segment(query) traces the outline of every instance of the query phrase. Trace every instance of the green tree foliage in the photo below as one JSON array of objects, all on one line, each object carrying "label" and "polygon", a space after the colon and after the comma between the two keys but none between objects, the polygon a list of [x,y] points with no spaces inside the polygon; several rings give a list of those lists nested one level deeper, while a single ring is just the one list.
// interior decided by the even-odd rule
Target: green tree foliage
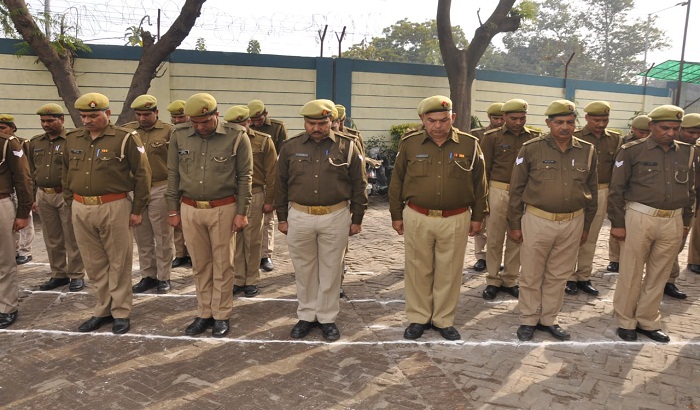
[{"label": "green tree foliage", "polygon": [[258,40],[250,40],[248,44],[247,51],[247,53],[254,54],[261,54],[261,46]]},{"label": "green tree foliage", "polygon": [[142,37],[143,31],[142,27],[138,26],[131,26],[127,28],[124,38],[126,40],[125,46],[136,46],[143,47],[143,42]]},{"label": "green tree foliage", "polygon": [[206,38],[200,37],[196,39],[195,50],[198,51],[206,51],[207,49],[205,39]]}]

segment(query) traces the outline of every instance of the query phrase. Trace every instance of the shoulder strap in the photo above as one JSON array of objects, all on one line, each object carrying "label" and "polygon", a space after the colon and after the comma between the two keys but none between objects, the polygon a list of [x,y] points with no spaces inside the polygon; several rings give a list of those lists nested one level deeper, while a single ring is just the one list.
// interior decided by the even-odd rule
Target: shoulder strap
[{"label": "shoulder strap", "polygon": [[[592,158],[594,151],[595,147],[591,144],[589,144],[589,152],[587,164],[587,170],[590,171],[591,169]],[[619,150],[619,147],[618,148]]]},{"label": "shoulder strap", "polygon": [[695,148],[694,146],[690,146],[690,154],[689,158],[688,167],[690,169],[693,163],[695,155]]},{"label": "shoulder strap", "polygon": [[352,143],[349,144],[348,155],[346,163],[348,164],[348,168],[350,166],[352,159],[352,155],[354,151],[354,147],[356,143],[353,140]]},{"label": "shoulder strap", "polygon": [[6,160],[6,156],[9,142],[11,138],[7,139],[5,139],[5,142],[3,146],[2,155],[2,160],[0,161],[0,165],[4,164]]},{"label": "shoulder strap", "polygon": [[120,163],[125,157],[125,147],[127,143],[128,139],[129,136],[133,134],[136,135],[137,133],[135,130],[130,132],[126,133],[122,141],[121,148],[121,154],[119,158]]}]

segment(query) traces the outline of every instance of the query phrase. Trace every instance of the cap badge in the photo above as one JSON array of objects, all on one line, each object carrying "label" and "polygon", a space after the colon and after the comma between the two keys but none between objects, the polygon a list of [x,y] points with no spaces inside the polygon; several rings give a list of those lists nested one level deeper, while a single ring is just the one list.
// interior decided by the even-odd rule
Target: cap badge
[{"label": "cap badge", "polygon": [[97,105],[98,104],[94,101],[92,101],[87,105],[91,108],[95,108]]}]

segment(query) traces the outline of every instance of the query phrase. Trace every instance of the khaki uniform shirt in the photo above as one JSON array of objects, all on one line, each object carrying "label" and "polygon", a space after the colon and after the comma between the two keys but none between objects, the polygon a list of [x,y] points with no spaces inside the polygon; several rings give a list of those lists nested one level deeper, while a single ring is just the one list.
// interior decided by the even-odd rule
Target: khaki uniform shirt
[{"label": "khaki uniform shirt", "polygon": [[329,136],[317,143],[305,132],[286,140],[279,154],[275,189],[275,206],[279,221],[284,223],[287,219],[289,201],[308,206],[328,206],[349,200],[353,224],[361,224],[368,202],[366,189],[367,178],[360,153],[354,141],[347,136],[330,131]]},{"label": "khaki uniform shirt", "polygon": [[176,125],[173,129],[168,152],[168,187],[166,195],[169,210],[180,210],[181,195],[199,201],[211,201],[236,195],[237,215],[247,215],[252,196],[251,189],[253,166],[253,159],[250,141],[246,136],[246,129],[242,125],[219,122],[216,129],[210,136],[199,136],[189,122]]},{"label": "khaki uniform shirt", "polygon": [[530,140],[539,136],[540,132],[525,127],[519,135],[516,135],[504,125],[504,126],[485,132],[484,136],[481,140],[481,148],[484,154],[487,181],[497,181],[505,183],[509,183],[511,178],[513,168],[515,164],[515,160],[521,148],[525,142]]},{"label": "khaki uniform shirt", "polygon": [[622,145],[623,144],[636,140],[632,131],[629,131],[629,133],[623,137],[622,141]]},{"label": "khaki uniform shirt", "polygon": [[110,123],[94,141],[85,127],[67,132],[63,160],[62,186],[64,199],[68,202],[72,201],[74,193],[84,196],[99,196],[112,193],[124,193],[133,191],[132,215],[141,215],[150,200],[151,171],[142,142],[136,132]]},{"label": "khaki uniform shirt", "polygon": [[670,150],[666,151],[651,137],[624,144],[616,157],[608,201],[608,215],[613,228],[625,228],[625,202],[638,202],[657,209],[670,210],[683,208],[683,221],[685,227],[690,225],[695,197],[694,183],[695,177],[692,167],[692,161],[690,157],[691,145],[676,140]]},{"label": "khaki uniform shirt", "polygon": [[67,131],[64,129],[61,134],[52,140],[46,133],[38,135],[32,138],[29,143],[29,152],[28,156],[30,168],[32,175],[37,187],[44,188],[56,188],[61,187],[61,179],[62,175]]},{"label": "khaki uniform shirt", "polygon": [[274,200],[275,174],[277,162],[277,154],[275,150],[274,143],[269,135],[250,129],[247,133],[251,145],[253,158],[253,165],[252,188],[265,188],[265,204],[273,204]]},{"label": "khaki uniform shirt", "polygon": [[483,221],[488,208],[487,200],[488,192],[485,175],[483,155],[476,138],[453,127],[450,136],[442,146],[438,146],[425,130],[414,132],[403,137],[399,145],[399,151],[396,159],[389,190],[390,213],[393,221],[403,220],[402,212],[407,201],[424,208],[436,210],[449,210],[472,207],[472,221]]},{"label": "khaki uniform shirt", "polygon": [[525,143],[518,154],[510,183],[510,192],[508,210],[509,229],[521,230],[521,220],[527,204],[551,213],[570,213],[584,209],[584,231],[588,231],[597,210],[597,157],[594,146],[573,136],[564,152],[561,151],[551,134],[546,134]]},{"label": "khaki uniform shirt", "polygon": [[148,159],[152,172],[152,182],[158,182],[167,180],[168,174],[167,164],[168,146],[173,126],[167,123],[163,123],[161,120],[157,120],[152,129],[146,130],[140,127],[138,121],[130,122],[123,125],[123,127],[134,130],[138,133],[145,148]]},{"label": "khaki uniform shirt", "polygon": [[267,117],[263,124],[259,127],[250,127],[253,129],[262,133],[270,135],[274,143],[276,152],[279,153],[282,144],[287,138],[287,131],[284,122]]},{"label": "khaki uniform shirt", "polygon": [[574,136],[595,146],[598,158],[598,184],[605,184],[610,183],[615,156],[622,144],[622,138],[620,134],[611,130],[605,129],[601,138],[597,138],[586,125],[583,128],[574,132]]},{"label": "khaki uniform shirt", "polygon": [[0,133],[0,150],[6,147],[4,151],[0,153],[0,194],[7,194],[16,193],[18,202],[16,213],[16,218],[20,219],[24,219],[28,218],[31,210],[33,200],[31,179],[29,165],[27,158],[23,150],[21,141],[15,136]]}]

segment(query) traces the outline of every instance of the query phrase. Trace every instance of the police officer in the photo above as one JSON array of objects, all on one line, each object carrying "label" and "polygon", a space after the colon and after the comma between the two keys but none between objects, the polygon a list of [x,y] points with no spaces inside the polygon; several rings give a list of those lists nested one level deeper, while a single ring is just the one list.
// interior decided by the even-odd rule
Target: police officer
[{"label": "police officer", "polygon": [[[18,314],[18,302],[19,294],[17,272],[17,264],[15,258],[15,242],[12,234],[27,226],[32,204],[32,187],[29,166],[20,141],[16,136],[0,131],[0,274],[0,328],[7,328],[15,322]],[[16,207],[11,198],[11,193],[16,193],[17,201]],[[8,120],[7,115],[0,115],[0,119]]]},{"label": "police officer", "polygon": [[297,310],[298,322],[291,331],[291,338],[304,338],[319,322],[324,339],[331,341],[339,339],[340,333],[335,323],[339,310],[339,294],[341,279],[343,254],[348,242],[348,235],[360,234],[362,221],[368,200],[365,189],[367,182],[362,159],[354,142],[343,134],[336,134],[331,129],[331,117],[334,106],[329,100],[313,100],[303,106],[300,113],[304,118],[305,131],[289,139],[283,144],[279,155],[275,191],[275,206],[279,222],[278,230],[287,235],[289,251],[295,272],[299,304]]},{"label": "police officer", "polygon": [[576,125],[576,107],[571,101],[557,100],[551,103],[545,112],[549,133],[525,143],[517,156],[511,180],[508,213],[511,240],[521,244],[522,272],[520,276],[520,288],[519,305],[521,324],[516,332],[520,341],[531,341],[535,330],[546,331],[559,340],[569,340],[571,335],[557,324],[557,316],[562,306],[565,284],[574,268],[579,245],[585,241],[597,209],[597,165],[596,150],[592,145],[573,136]]},{"label": "police officer", "polygon": [[487,189],[482,152],[476,138],[453,127],[456,114],[452,112],[452,101],[445,96],[435,95],[420,104],[418,113],[425,129],[405,135],[401,140],[389,191],[389,202],[393,229],[405,238],[405,269],[406,315],[410,325],[404,330],[404,338],[417,339],[432,326],[444,339],[457,340],[461,337],[453,324],[461,286],[462,272],[468,236],[473,236],[480,231],[487,207]]},{"label": "police officer", "polygon": [[355,136],[364,150],[364,144],[359,130],[346,126],[345,123],[347,119],[346,106],[339,104],[335,104],[338,114],[338,131],[350,135]]},{"label": "police officer", "polygon": [[37,188],[33,209],[42,216],[43,234],[52,275],[48,281],[40,285],[39,289],[45,291],[68,285],[71,292],[81,291],[84,287],[85,269],[75,237],[70,207],[66,203],[62,194],[61,177],[63,170],[63,158],[65,154],[66,132],[64,125],[64,111],[60,105],[51,103],[42,106],[37,110],[44,133],[37,135],[30,140],[28,158],[34,182]]},{"label": "police officer", "polygon": [[270,136],[249,128],[250,120],[248,107],[244,105],[231,107],[225,114],[224,119],[228,122],[244,126],[252,149],[253,160],[252,197],[248,215],[248,224],[243,230],[236,233],[233,249],[235,255],[233,260],[235,276],[233,294],[243,292],[246,297],[254,297],[259,291],[257,285],[260,275],[259,266],[261,247],[263,215],[274,211],[274,194],[275,172],[277,161],[277,154]]},{"label": "police officer", "polygon": [[[67,132],[63,162],[62,184],[64,200],[71,206],[76,239],[84,262],[89,279],[93,282],[96,300],[93,316],[78,327],[81,332],[91,332],[105,324],[113,321],[112,332],[116,334],[126,333],[130,328],[130,317],[132,306],[132,290],[131,286],[133,243],[132,227],[140,224],[149,199],[151,171],[143,144],[135,131],[112,125],[109,118],[111,114],[108,97],[98,93],[86,93],[75,101],[75,108],[79,110],[83,127]],[[133,200],[127,195],[133,191]]]},{"label": "police officer", "polygon": [[624,144],[617,156],[612,178],[608,207],[608,214],[612,225],[611,235],[621,241],[620,270],[613,301],[613,305],[619,328],[616,333],[623,341],[635,341],[639,332],[658,342],[666,343],[671,340],[661,329],[659,306],[673,263],[684,237],[688,234],[695,200],[693,163],[694,155],[692,146],[673,139],[679,131],[684,112],[681,108],[671,105],[662,105],[649,112],[651,133],[648,138]]},{"label": "police officer", "polygon": [[190,117],[190,122],[176,126],[171,137],[168,155],[168,188],[166,196],[168,204],[168,218],[171,226],[182,224],[183,232],[190,251],[197,294],[198,307],[197,318],[184,330],[187,335],[201,334],[212,326],[212,337],[224,337],[229,331],[229,321],[233,306],[233,291],[234,273],[231,258],[231,242],[233,233],[241,231],[248,223],[247,216],[251,198],[251,179],[253,168],[253,161],[250,142],[245,128],[237,124],[225,124],[220,121],[216,100],[208,93],[198,93],[190,97],[186,102],[184,113]]},{"label": "police officer", "polygon": [[[192,264],[185,243],[181,225],[179,225],[173,229],[173,233],[175,252],[175,256],[170,267],[175,268],[188,264]],[[189,121],[189,117],[184,114],[185,100],[175,100],[168,105],[166,109],[170,113],[171,123],[174,125],[184,123]]]}]

